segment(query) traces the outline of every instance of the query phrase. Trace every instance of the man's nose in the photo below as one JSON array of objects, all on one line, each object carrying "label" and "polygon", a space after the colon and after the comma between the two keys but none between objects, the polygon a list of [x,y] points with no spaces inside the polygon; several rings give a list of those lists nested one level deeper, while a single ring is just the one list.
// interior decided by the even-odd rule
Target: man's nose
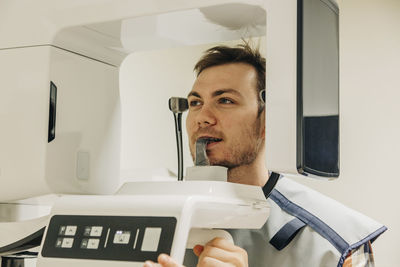
[{"label": "man's nose", "polygon": [[196,121],[199,127],[202,128],[211,126],[215,125],[217,121],[215,115],[215,113],[210,105],[204,104],[203,105],[200,111],[197,115],[196,117]]}]

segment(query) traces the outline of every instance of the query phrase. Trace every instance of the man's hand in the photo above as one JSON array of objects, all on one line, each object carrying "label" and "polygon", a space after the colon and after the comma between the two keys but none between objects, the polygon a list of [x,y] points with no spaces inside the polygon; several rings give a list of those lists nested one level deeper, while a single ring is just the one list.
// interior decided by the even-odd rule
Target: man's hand
[{"label": "man's hand", "polygon": [[[193,249],[195,255],[199,257],[197,267],[248,267],[248,257],[247,252],[243,249],[235,245],[231,242],[225,239],[221,238],[214,238],[205,245],[204,247],[200,245],[196,245]],[[146,261],[144,267],[154,267],[158,266],[165,267],[185,267],[175,262],[170,256],[164,254],[160,254],[158,258],[158,264],[151,261]]]},{"label": "man's hand", "polygon": [[247,252],[243,249],[235,245],[231,242],[225,239],[221,238],[215,238],[208,242],[204,247],[199,245],[195,246],[193,250],[195,254],[199,257],[198,262],[198,267],[207,267],[211,266],[220,267],[248,267],[248,257]]},{"label": "man's hand", "polygon": [[158,264],[155,263],[151,261],[146,261],[144,265],[144,267],[154,267],[158,266],[167,267],[185,267],[177,263],[169,256],[165,254],[160,254],[158,257]]}]

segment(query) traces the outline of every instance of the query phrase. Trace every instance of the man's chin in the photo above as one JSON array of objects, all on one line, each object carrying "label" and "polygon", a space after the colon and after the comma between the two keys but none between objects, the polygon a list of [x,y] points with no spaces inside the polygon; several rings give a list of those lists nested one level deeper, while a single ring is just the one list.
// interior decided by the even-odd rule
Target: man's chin
[{"label": "man's chin", "polygon": [[221,166],[225,167],[229,169],[232,169],[237,167],[240,165],[234,164],[232,162],[225,160],[221,160],[209,159],[211,167],[212,166]]}]

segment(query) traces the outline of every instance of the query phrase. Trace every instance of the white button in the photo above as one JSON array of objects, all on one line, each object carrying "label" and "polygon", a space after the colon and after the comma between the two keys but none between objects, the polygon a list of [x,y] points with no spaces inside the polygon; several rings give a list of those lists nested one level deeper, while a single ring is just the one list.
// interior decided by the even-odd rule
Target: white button
[{"label": "white button", "polygon": [[87,249],[97,249],[99,245],[99,239],[90,239],[88,240]]},{"label": "white button", "polygon": [[143,251],[150,251],[155,252],[157,251],[161,233],[162,229],[163,228],[159,228],[149,227],[145,229],[145,231],[143,241],[141,249]]},{"label": "white button", "polygon": [[102,226],[93,226],[91,229],[90,236],[99,237],[101,236],[103,228]]},{"label": "white button", "polygon": [[127,244],[129,243],[130,235],[130,231],[117,231],[115,234],[113,242],[115,244]]},{"label": "white button", "polygon": [[61,246],[63,248],[72,248],[74,240],[73,238],[63,238],[63,240]]},{"label": "white button", "polygon": [[77,226],[67,226],[65,231],[65,235],[68,236],[74,236],[76,234]]}]

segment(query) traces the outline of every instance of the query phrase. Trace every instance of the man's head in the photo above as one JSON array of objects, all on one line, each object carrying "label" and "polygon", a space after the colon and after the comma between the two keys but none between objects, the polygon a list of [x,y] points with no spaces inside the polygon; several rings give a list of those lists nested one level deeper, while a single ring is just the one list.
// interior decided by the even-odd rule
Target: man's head
[{"label": "man's head", "polygon": [[202,137],[215,138],[216,142],[209,143],[207,147],[207,154],[212,165],[220,165],[232,169],[244,165],[251,165],[258,156],[264,145],[264,131],[265,125],[263,113],[264,106],[259,97],[259,92],[265,88],[265,60],[258,51],[253,51],[249,45],[245,44],[232,48],[224,46],[219,46],[209,49],[195,66],[197,77],[192,89],[188,96],[189,106],[189,111],[186,123],[192,157],[195,153],[195,142]]}]

